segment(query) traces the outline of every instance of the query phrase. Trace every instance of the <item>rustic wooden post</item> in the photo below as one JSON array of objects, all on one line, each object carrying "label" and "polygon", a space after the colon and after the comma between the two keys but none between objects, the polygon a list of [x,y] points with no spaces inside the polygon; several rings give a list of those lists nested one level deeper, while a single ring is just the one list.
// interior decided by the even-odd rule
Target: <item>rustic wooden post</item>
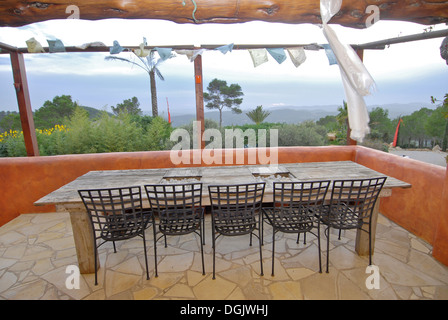
[{"label": "rustic wooden post", "polygon": [[11,62],[13,73],[14,85],[16,92],[22,127],[27,154],[29,156],[39,156],[39,152],[38,147],[35,129],[32,111],[29,93],[23,54],[18,52],[10,52]]},{"label": "rustic wooden post", "polygon": [[196,106],[196,120],[199,127],[197,132],[201,136],[197,137],[200,145],[200,149],[205,149],[205,141],[202,140],[203,134],[205,130],[204,115],[203,87],[202,66],[202,55],[198,54],[194,61],[195,86]]}]

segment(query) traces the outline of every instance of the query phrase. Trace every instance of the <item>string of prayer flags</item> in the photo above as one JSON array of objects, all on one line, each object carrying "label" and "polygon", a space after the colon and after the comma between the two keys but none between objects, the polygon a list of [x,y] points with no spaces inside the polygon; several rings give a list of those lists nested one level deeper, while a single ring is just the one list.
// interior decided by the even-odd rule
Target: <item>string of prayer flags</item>
[{"label": "string of prayer flags", "polygon": [[305,51],[303,47],[299,47],[295,48],[288,48],[287,51],[291,60],[296,68],[298,67],[306,61],[306,56]]},{"label": "string of prayer flags", "polygon": [[338,64],[336,57],[332,49],[329,44],[323,44],[322,46],[325,50],[326,55],[328,59],[330,65],[333,65]]},{"label": "string of prayer flags", "polygon": [[155,49],[158,53],[163,62],[164,61],[171,58],[172,56],[172,48],[160,48],[156,47]]},{"label": "string of prayer flags", "polygon": [[266,49],[269,53],[279,64],[283,63],[286,59],[286,54],[283,48],[268,48]]},{"label": "string of prayer flags", "polygon": [[227,45],[226,45],[215,48],[215,50],[219,50],[221,53],[225,54],[230,51],[231,52],[232,52],[234,44],[232,43]]},{"label": "string of prayer flags", "polygon": [[50,53],[61,52],[66,52],[65,47],[63,44],[61,40],[57,39],[55,40],[47,40],[49,47],[49,51]]},{"label": "string of prayer flags", "polygon": [[26,41],[27,46],[29,54],[30,53],[36,53],[45,52],[41,44],[33,37]]},{"label": "string of prayer flags", "polygon": [[116,40],[113,41],[113,45],[110,49],[110,54],[118,54],[120,53],[125,49],[121,46],[120,46],[119,42]]},{"label": "string of prayer flags", "polygon": [[268,62],[268,60],[267,51],[264,49],[250,49],[248,50],[251,56],[254,66],[255,67],[257,67],[262,64]]}]

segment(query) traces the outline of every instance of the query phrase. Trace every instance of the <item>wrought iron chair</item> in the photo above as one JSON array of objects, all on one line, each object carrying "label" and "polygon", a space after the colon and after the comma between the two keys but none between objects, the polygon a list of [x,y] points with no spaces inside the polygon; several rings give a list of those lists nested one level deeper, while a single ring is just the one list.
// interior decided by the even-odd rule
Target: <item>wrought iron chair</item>
[{"label": "wrought iron chair", "polygon": [[[143,239],[146,273],[147,280],[149,280],[148,263],[146,249],[145,231],[153,222],[153,217],[151,213],[143,209],[142,205],[141,188],[135,186],[131,187],[77,190],[87,210],[88,216],[92,226],[95,250],[94,249],[95,269],[95,285],[98,285],[97,272],[98,248],[106,242],[113,241],[114,252],[116,253],[115,241],[120,241],[130,239],[139,236]],[[98,240],[104,241],[98,245]]]},{"label": "wrought iron chair", "polygon": [[198,234],[200,238],[200,246],[202,262],[202,273],[205,274],[203,246],[204,240],[204,209],[202,206],[202,183],[188,183],[186,184],[157,184],[144,186],[146,191],[152,212],[159,217],[158,230],[162,234],[158,239],[156,236],[156,231],[154,231],[154,242],[156,270],[156,277],[158,276],[157,267],[156,243],[163,236],[165,240],[165,247],[167,247],[166,236],[179,236],[194,233]]},{"label": "wrought iron chair", "polygon": [[252,235],[258,228],[258,235],[254,235],[259,238],[260,260],[261,275],[263,275],[262,247],[261,229],[262,225],[261,210],[263,197],[265,189],[265,182],[256,183],[229,185],[208,185],[212,217],[212,227],[213,233],[212,237],[213,257],[213,279],[215,279],[215,264],[216,240],[220,235],[227,236],[238,236],[250,234],[250,245],[252,245]]},{"label": "wrought iron chair", "polygon": [[372,216],[375,205],[379,195],[383,187],[387,177],[378,177],[380,178],[345,180],[334,180],[329,204],[324,206],[320,217],[323,224],[327,226],[326,230],[327,240],[326,272],[329,273],[329,256],[330,228],[339,229],[339,239],[341,230],[358,229],[368,233],[369,241],[369,265],[372,265],[372,249],[371,236]]},{"label": "wrought iron chair", "polygon": [[[273,207],[267,207],[263,208],[263,212],[264,216],[263,220],[273,227],[272,240],[272,276],[274,276],[275,235],[278,231],[288,233],[298,233],[297,244],[299,241],[300,234],[304,233],[304,242],[306,245],[306,234],[309,232],[315,235],[318,241],[319,263],[319,272],[322,272],[321,263],[320,226],[319,214],[321,210],[331,181],[327,180],[323,181],[295,182],[273,182],[274,200]],[[317,228],[317,234],[312,231]]]}]

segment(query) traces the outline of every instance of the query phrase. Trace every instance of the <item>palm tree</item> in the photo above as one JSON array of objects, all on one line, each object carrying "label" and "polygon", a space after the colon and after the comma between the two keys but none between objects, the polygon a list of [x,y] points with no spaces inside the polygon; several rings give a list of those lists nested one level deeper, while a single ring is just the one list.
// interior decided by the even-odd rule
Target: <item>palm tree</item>
[{"label": "palm tree", "polygon": [[[158,110],[157,97],[156,84],[155,73],[163,82],[164,78],[157,66],[164,60],[160,59],[156,60],[154,56],[154,51],[144,50],[142,45],[141,48],[135,51],[132,51],[137,58],[138,58],[137,62],[130,59],[114,56],[109,56],[105,57],[105,60],[116,60],[130,63],[137,66],[141,68],[147,72],[150,78],[150,85],[152,108],[152,116],[154,117],[158,116]],[[145,51],[149,51],[148,55],[142,54]],[[139,54],[135,53],[138,51]]]},{"label": "palm tree", "polygon": [[257,125],[263,122],[270,114],[270,112],[268,111],[263,110],[262,104],[251,111],[246,113],[247,116]]}]

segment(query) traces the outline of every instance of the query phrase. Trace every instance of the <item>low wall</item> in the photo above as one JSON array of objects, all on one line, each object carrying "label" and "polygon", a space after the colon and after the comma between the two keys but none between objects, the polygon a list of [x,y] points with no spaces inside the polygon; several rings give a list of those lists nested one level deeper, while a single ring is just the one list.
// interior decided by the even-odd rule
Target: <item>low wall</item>
[{"label": "low wall", "polygon": [[[444,186],[448,184],[448,176],[445,168],[397,156],[383,152],[359,146],[327,146],[323,147],[283,147],[278,149],[278,163],[337,161],[354,161],[380,172],[412,184],[412,188],[403,190],[395,189],[391,198],[382,198],[380,211],[389,218],[411,232],[432,244],[435,257],[448,265],[448,206],[447,202],[448,188],[444,192]],[[54,206],[33,206],[35,201],[91,170],[112,170],[201,166],[205,163],[195,163],[192,154],[186,163],[173,164],[169,151],[156,151],[154,152],[138,152],[74,155],[18,158],[0,158],[0,181],[2,185],[2,193],[0,199],[0,226],[23,213],[50,212],[55,210]],[[224,161],[226,153],[222,154],[223,162],[211,165],[247,164],[248,156],[255,149],[232,149],[233,162]],[[239,163],[237,155],[241,151],[244,155],[245,163]],[[258,157],[255,163],[262,163]]]}]

